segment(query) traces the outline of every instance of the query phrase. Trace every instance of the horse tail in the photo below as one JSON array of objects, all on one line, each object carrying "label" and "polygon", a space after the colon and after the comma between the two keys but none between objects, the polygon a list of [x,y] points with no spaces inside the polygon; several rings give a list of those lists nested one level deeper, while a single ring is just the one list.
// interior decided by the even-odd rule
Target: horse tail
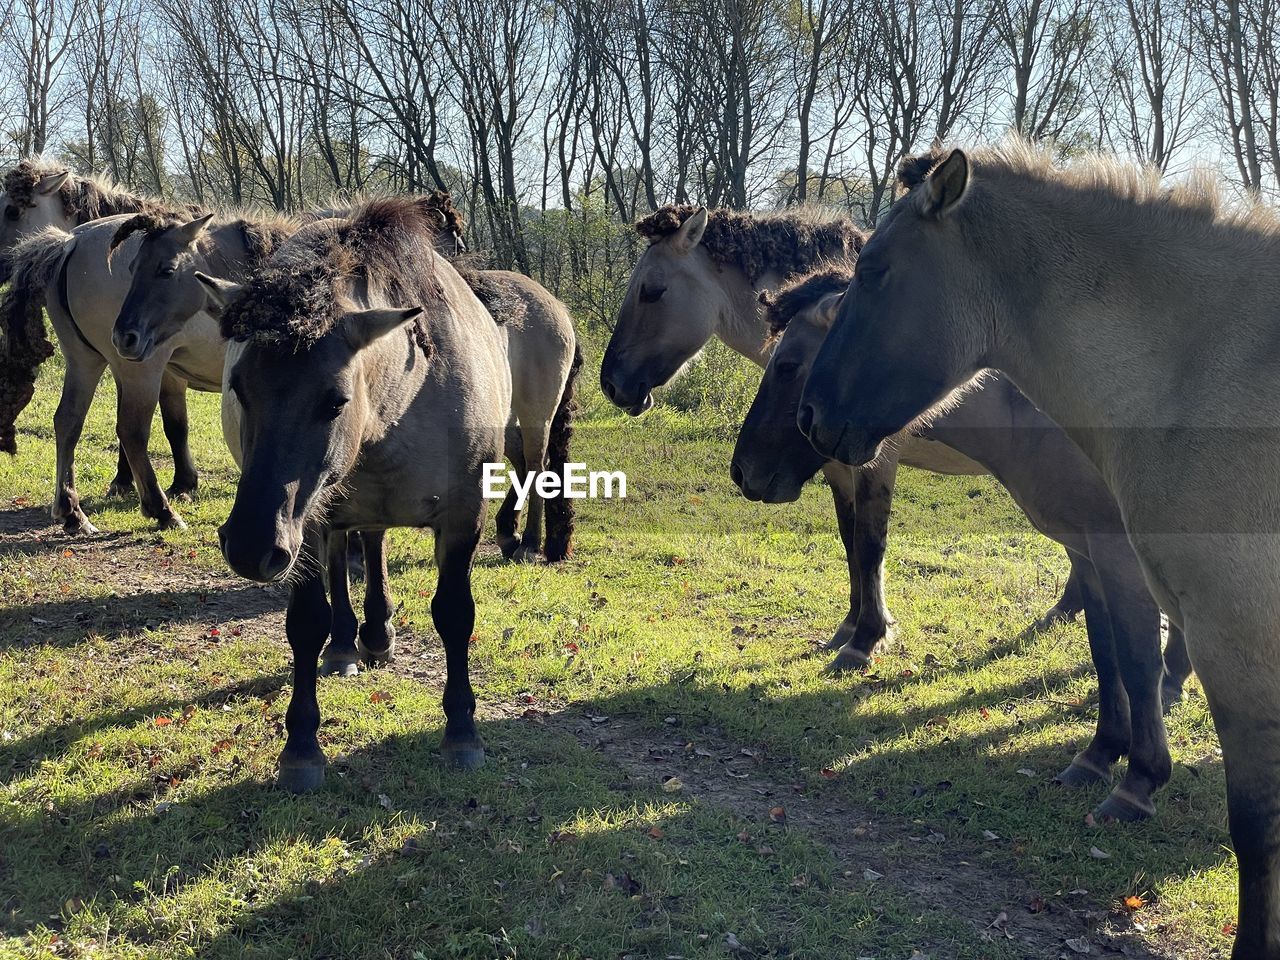
[{"label": "horse tail", "polygon": [[9,287],[0,298],[0,451],[16,454],[16,419],[33,397],[38,369],[41,363],[54,353],[54,348],[46,333],[43,310],[47,290],[52,286],[70,233],[51,227],[20,242],[6,257],[11,270]]},{"label": "horse tail", "polygon": [[[577,405],[574,395],[575,386],[583,360],[580,347],[575,342],[573,358],[559,404],[552,420],[548,444],[547,469],[561,475],[568,457],[573,428],[573,418]],[[547,499],[545,508],[546,524],[545,556],[548,562],[559,562],[572,555],[572,540],[574,529],[574,510],[572,501],[562,495]]]}]

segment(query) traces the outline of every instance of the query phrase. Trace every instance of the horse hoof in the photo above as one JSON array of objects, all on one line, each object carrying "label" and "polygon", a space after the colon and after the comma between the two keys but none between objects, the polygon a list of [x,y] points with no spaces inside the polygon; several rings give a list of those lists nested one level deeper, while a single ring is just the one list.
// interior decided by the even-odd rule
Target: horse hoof
[{"label": "horse hoof", "polygon": [[825,669],[826,673],[836,675],[864,669],[870,665],[870,657],[861,650],[846,645],[842,647],[837,655]]},{"label": "horse hoof", "polygon": [[98,535],[99,531],[82,513],[69,516],[64,520],[63,529],[64,533],[70,536]]},{"label": "horse hoof", "polygon": [[1145,801],[1117,788],[1109,795],[1107,799],[1094,810],[1092,816],[1094,822],[1099,824],[1111,822],[1136,822],[1153,817],[1155,813],[1155,807],[1149,800]]},{"label": "horse hoof", "polygon": [[1161,689],[1162,705],[1162,711],[1164,715],[1168,715],[1176,704],[1180,703],[1183,697],[1183,691],[1181,686],[1165,685]]},{"label": "horse hoof", "polygon": [[499,535],[497,538],[498,545],[504,559],[512,559],[521,546],[520,540],[514,536],[504,535]]},{"label": "horse hoof", "polygon": [[389,622],[385,627],[385,632],[375,639],[381,641],[379,649],[374,649],[367,641],[369,635],[362,625],[358,642],[358,647],[360,654],[366,663],[372,666],[390,663],[394,658],[396,649],[394,629]]},{"label": "horse hoof", "polygon": [[530,564],[537,563],[540,558],[538,547],[521,545],[514,552],[510,559],[518,563],[526,563]]},{"label": "horse hoof", "polygon": [[1031,633],[1039,633],[1047,631],[1056,626],[1074,622],[1075,614],[1055,606],[1031,624],[1030,629]]},{"label": "horse hoof", "polygon": [[166,516],[159,518],[157,522],[158,529],[163,530],[187,530],[187,524],[175,513],[171,513]]},{"label": "horse hoof", "polygon": [[446,765],[456,769],[467,770],[474,770],[484,766],[486,758],[484,748],[480,744],[462,745],[443,744],[441,749]]},{"label": "horse hoof", "polygon": [[108,487],[106,493],[106,497],[124,497],[132,494],[134,488],[132,481],[126,482],[115,479]]},{"label": "horse hoof", "polygon": [[1054,783],[1072,789],[1090,786],[1099,783],[1110,783],[1111,778],[1109,771],[1101,771],[1089,764],[1083,763],[1077,759],[1054,778]]},{"label": "horse hoof", "polygon": [[288,764],[282,760],[277,775],[277,785],[293,795],[316,791],[323,785],[325,778],[325,767],[324,763]]},{"label": "horse hoof", "polygon": [[337,676],[347,678],[359,676],[359,660],[352,660],[345,657],[336,657],[334,658],[322,658],[320,671],[322,675]]}]

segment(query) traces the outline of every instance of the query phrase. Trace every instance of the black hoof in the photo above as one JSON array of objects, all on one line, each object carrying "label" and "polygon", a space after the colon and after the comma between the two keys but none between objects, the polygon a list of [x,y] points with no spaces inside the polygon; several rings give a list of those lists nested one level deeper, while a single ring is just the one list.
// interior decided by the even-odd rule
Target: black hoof
[{"label": "black hoof", "polygon": [[522,544],[519,539],[514,536],[504,535],[497,536],[497,542],[502,555],[506,559],[512,559]]},{"label": "black hoof", "polygon": [[321,674],[326,676],[355,677],[359,675],[359,658],[352,660],[343,655],[342,657],[322,658],[320,669]]},{"label": "black hoof", "polygon": [[541,558],[538,546],[521,544],[514,552],[510,558],[515,562],[520,563],[537,563]]},{"label": "black hoof", "polygon": [[371,665],[387,664],[393,660],[396,652],[395,631],[389,621],[385,626],[383,631],[378,631],[376,635],[371,631],[366,630],[367,624],[361,627],[359,636],[358,649],[364,661]]},{"label": "black hoof", "polygon": [[1042,616],[1031,624],[1030,629],[1032,633],[1044,632],[1055,626],[1074,622],[1076,613],[1056,606],[1051,608]]},{"label": "black hoof", "polygon": [[856,633],[856,620],[851,624],[848,617],[837,629],[831,639],[827,641],[825,645],[826,649],[839,650],[852,640]]},{"label": "black hoof", "polygon": [[88,519],[83,513],[76,513],[64,518],[63,529],[64,533],[70,536],[96,535],[100,532]]},{"label": "black hoof", "polygon": [[170,513],[157,519],[157,524],[159,529],[164,530],[187,530],[187,524],[175,513]]},{"label": "black hoof", "polygon": [[325,779],[325,763],[287,763],[282,757],[277,777],[277,785],[288,792],[295,794],[317,791],[323,784]]},{"label": "black hoof", "polygon": [[442,752],[446,765],[456,769],[469,770],[476,770],[484,765],[486,758],[483,746],[477,743],[473,744],[442,745]]},{"label": "black hoof", "polygon": [[1155,806],[1148,800],[1144,800],[1117,788],[1093,812],[1094,823],[1121,822],[1136,822],[1151,818],[1155,815]]},{"label": "black hoof", "polygon": [[106,493],[106,497],[126,497],[133,493],[134,487],[132,480],[124,481],[118,479],[112,481],[108,487]]},{"label": "black hoof", "polygon": [[861,650],[845,644],[836,656],[826,667],[824,672],[836,675],[854,671],[861,671],[870,665],[870,657]]},{"label": "black hoof", "polygon": [[1054,778],[1054,783],[1070,788],[1078,788],[1090,786],[1100,783],[1110,783],[1111,779],[1110,772],[1100,770],[1090,764],[1076,759],[1071,764]]},{"label": "black hoof", "polygon": [[189,503],[198,488],[198,484],[194,482],[175,482],[166,491],[167,496],[171,499],[179,499]]},{"label": "black hoof", "polygon": [[1163,714],[1168,715],[1174,706],[1182,700],[1183,696],[1183,690],[1181,686],[1176,686],[1172,684],[1164,684],[1161,689],[1162,705],[1162,710]]}]

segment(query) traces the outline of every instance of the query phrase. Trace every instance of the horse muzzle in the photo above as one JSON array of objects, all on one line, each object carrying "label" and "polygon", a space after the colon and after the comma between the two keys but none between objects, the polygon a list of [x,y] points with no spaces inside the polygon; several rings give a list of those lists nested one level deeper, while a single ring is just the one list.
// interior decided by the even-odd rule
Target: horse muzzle
[{"label": "horse muzzle", "polygon": [[289,574],[296,560],[297,553],[273,542],[254,542],[255,538],[240,537],[228,530],[230,523],[225,523],[218,530],[220,548],[225,560],[234,572],[247,579],[263,583],[279,582]]},{"label": "horse muzzle", "polygon": [[113,331],[112,338],[113,345],[122,358],[135,362],[142,362],[149,358],[156,346],[154,337],[148,334],[144,335],[136,331]]}]

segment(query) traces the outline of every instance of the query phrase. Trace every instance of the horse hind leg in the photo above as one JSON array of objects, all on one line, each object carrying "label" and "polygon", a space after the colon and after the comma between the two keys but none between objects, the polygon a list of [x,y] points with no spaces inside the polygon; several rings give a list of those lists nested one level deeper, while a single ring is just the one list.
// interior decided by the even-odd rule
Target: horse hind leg
[{"label": "horse hind leg", "polygon": [[107,497],[123,497],[128,495],[133,491],[134,485],[132,472],[121,441],[118,447],[117,469],[115,476],[110,483],[107,489]]},{"label": "horse hind leg", "polygon": [[[497,541],[503,557],[510,560],[522,544],[517,535],[520,517],[520,512],[516,505],[517,497],[513,487],[507,493],[497,513],[495,520]],[[509,424],[506,432],[505,449],[506,455],[514,467],[517,476],[524,478],[526,466],[521,430],[513,423]]]},{"label": "horse hind leg", "polygon": [[339,531],[330,531],[327,540],[326,576],[328,581],[332,618],[329,642],[322,655],[320,672],[347,677],[357,676],[359,670],[360,654],[356,644],[357,622],[352,605],[347,564],[348,550],[348,533]]},{"label": "horse hind leg", "polygon": [[463,769],[477,768],[485,762],[484,748],[474,722],[475,699],[469,676],[469,647],[475,621],[475,606],[471,588],[471,568],[480,533],[478,521],[475,526],[460,530],[441,529],[436,535],[437,588],[431,604],[433,620],[445,647],[447,672],[443,698],[446,722],[442,748],[443,756],[449,765]]},{"label": "horse hind leg", "polygon": [[385,549],[385,531],[365,531],[362,535],[365,555],[366,583],[364,602],[364,620],[359,631],[359,651],[368,663],[386,663],[394,658],[396,633],[393,621],[395,607],[390,588]]},{"label": "horse hind leg", "polygon": [[163,430],[169,442],[175,465],[174,479],[167,492],[170,498],[189,498],[198,488],[199,478],[189,446],[189,425],[187,403],[187,382],[167,372],[162,380],[159,401]]},{"label": "horse hind leg", "polygon": [[[545,502],[534,488],[530,487],[526,504],[524,529],[519,546],[511,557],[518,562],[537,562],[542,544],[543,522]],[[530,429],[522,427],[524,461],[526,476],[532,473],[535,477],[545,468],[550,419],[550,416]]]},{"label": "horse hind leg", "polygon": [[75,485],[75,450],[98,383],[106,366],[104,358],[83,345],[60,336],[66,362],[62,392],[54,418],[56,456],[55,497],[51,512],[54,519],[62,521],[64,532],[73,535],[98,533],[83,511]]},{"label": "horse hind leg", "polygon": [[1043,632],[1057,625],[1071,623],[1084,608],[1082,587],[1079,580],[1079,573],[1073,563],[1069,576],[1059,600],[1042,616],[1031,625],[1031,633]]}]

